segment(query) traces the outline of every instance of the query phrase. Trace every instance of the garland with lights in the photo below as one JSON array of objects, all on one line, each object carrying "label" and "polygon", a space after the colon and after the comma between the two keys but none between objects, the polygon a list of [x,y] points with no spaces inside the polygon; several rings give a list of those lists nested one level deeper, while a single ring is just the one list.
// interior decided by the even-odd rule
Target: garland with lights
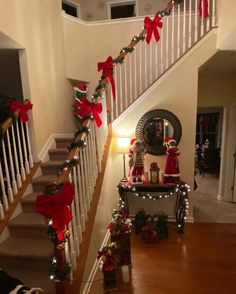
[{"label": "garland with lights", "polygon": [[78,140],[80,141],[73,141],[67,148],[68,151],[70,151],[74,148],[83,148],[88,145],[87,144],[85,141],[82,140]]},{"label": "garland with lights", "polygon": [[79,160],[77,159],[72,159],[70,160],[65,160],[63,164],[59,167],[57,171],[57,175],[59,175],[62,171],[67,169],[71,169],[79,164]]}]

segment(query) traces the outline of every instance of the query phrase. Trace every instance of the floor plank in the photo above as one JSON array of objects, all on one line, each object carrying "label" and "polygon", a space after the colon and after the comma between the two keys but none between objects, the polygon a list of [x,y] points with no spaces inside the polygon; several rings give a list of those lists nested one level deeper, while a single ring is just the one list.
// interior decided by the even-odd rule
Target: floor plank
[{"label": "floor plank", "polygon": [[[121,293],[150,294],[154,293],[163,294],[190,294],[216,294],[220,293],[229,294],[235,293],[236,289],[236,226],[232,224],[195,223],[191,224],[186,224],[184,235],[178,235],[175,224],[168,224],[169,228],[169,238],[166,240],[162,240],[155,244],[146,244],[139,235],[132,234],[132,262],[133,266],[131,270],[131,284],[119,284],[119,290],[114,293]],[[97,272],[90,293],[95,294],[103,293],[102,276],[101,272]]]}]

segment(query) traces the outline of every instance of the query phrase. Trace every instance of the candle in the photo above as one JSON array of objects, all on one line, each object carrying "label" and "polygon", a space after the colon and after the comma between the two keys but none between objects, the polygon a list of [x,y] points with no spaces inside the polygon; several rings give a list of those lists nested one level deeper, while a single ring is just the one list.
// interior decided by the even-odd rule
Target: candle
[{"label": "candle", "polygon": [[127,265],[123,265],[125,266],[122,266],[122,281],[125,283],[129,283],[130,278],[129,275],[129,267]]},{"label": "candle", "polygon": [[164,172],[163,171],[159,171],[159,183],[162,184],[163,184],[164,180]]}]

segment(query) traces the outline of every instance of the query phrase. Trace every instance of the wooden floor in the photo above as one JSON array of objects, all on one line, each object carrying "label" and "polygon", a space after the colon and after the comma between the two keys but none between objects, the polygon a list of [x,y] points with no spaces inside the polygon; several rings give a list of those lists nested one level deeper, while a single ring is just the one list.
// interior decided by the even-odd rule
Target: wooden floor
[{"label": "wooden floor", "polygon": [[[236,224],[226,224],[195,223],[191,224],[186,224],[184,235],[178,235],[175,224],[168,224],[169,230],[169,238],[166,240],[162,240],[155,244],[147,244],[142,240],[140,235],[132,234],[132,259],[131,280],[131,284],[125,284],[119,283],[119,290],[113,293],[158,294],[230,294],[236,293]],[[95,294],[103,293],[102,276],[101,272],[97,272],[90,293]]]}]

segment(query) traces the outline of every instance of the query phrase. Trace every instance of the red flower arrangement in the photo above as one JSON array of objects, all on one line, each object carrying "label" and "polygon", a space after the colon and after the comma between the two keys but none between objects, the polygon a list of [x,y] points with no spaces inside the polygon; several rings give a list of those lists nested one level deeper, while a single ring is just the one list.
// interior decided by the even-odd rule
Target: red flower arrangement
[{"label": "red flower arrangement", "polygon": [[147,225],[142,228],[142,235],[144,240],[148,243],[153,243],[157,242],[159,238],[159,234],[153,224],[154,223],[148,223]]},{"label": "red flower arrangement", "polygon": [[130,218],[129,219],[129,214],[127,210],[118,209],[114,209],[113,212],[112,216],[113,216],[112,222],[109,224],[107,228],[109,229],[111,234],[113,235],[117,235],[131,232],[132,222]]},{"label": "red flower arrangement", "polygon": [[113,242],[106,246],[100,251],[98,251],[97,258],[97,259],[101,260],[99,262],[99,268],[104,271],[112,271],[116,269],[117,261],[115,254],[116,249],[117,247],[115,242]]}]

